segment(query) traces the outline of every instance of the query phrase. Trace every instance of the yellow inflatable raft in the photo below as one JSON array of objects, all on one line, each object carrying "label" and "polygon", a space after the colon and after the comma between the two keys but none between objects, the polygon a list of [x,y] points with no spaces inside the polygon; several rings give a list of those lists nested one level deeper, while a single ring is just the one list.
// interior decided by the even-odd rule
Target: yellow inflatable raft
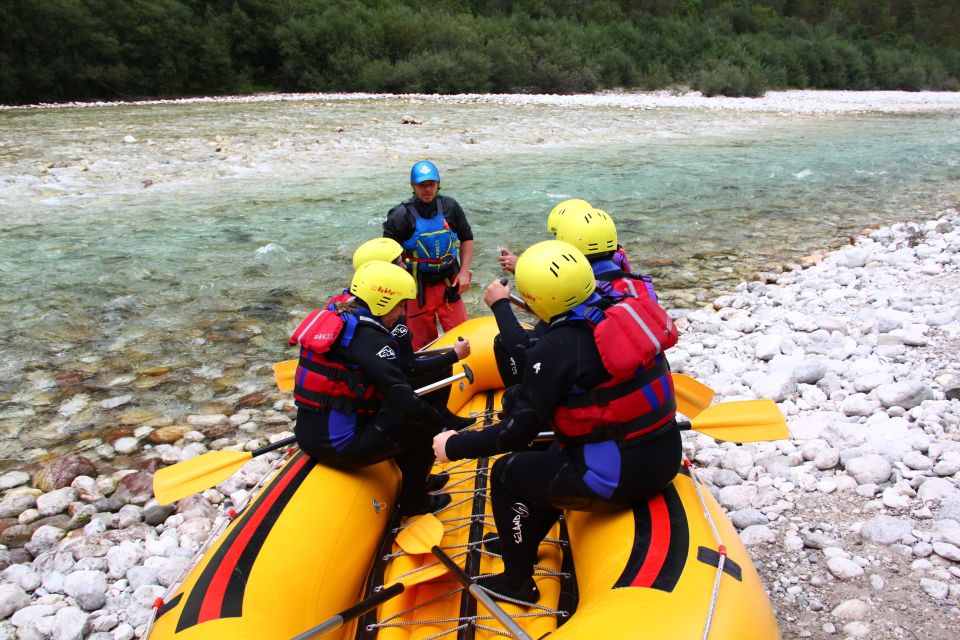
[{"label": "yellow inflatable raft", "polygon": [[[345,640],[489,639],[507,636],[501,625],[448,574],[418,582],[416,573],[433,569],[437,561],[431,554],[408,555],[394,541],[410,523],[397,520],[392,508],[400,476],[391,462],[348,474],[320,466],[295,451],[256,497],[234,519],[181,583],[160,601],[148,637],[152,639],[291,639],[396,581],[406,581],[408,588],[373,611],[323,637]],[[541,545],[535,574],[542,599],[532,607],[504,603],[504,608],[533,639],[548,636],[551,640],[696,638],[765,640],[779,638],[775,617],[759,577],[728,518],[687,465],[662,495],[632,509],[606,513],[568,512]],[[481,541],[494,531],[486,479],[492,458],[437,466],[451,476],[443,490],[452,496],[451,503],[437,515],[445,527],[441,547],[472,576],[500,571],[503,563]],[[491,348],[496,329],[492,318],[480,318],[458,327],[456,334],[469,338],[474,352],[467,361],[475,374],[474,382],[461,381],[452,388],[449,406],[460,415],[479,417],[477,428],[495,421],[502,391]],[[453,344],[450,334],[436,345]]]}]

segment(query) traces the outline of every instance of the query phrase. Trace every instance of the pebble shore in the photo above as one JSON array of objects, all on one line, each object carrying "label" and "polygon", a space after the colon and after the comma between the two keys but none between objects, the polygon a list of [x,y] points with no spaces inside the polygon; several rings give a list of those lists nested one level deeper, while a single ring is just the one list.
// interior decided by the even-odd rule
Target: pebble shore
[{"label": "pebble shore", "polygon": [[[812,256],[777,273],[764,273],[714,301],[713,309],[680,313],[681,342],[669,353],[673,370],[694,376],[717,391],[717,402],[765,397],[778,401],[792,432],[789,441],[735,445],[695,434],[685,435],[685,451],[736,526],[767,586],[784,638],[952,638],[960,620],[960,316],[960,214],[951,208],[932,221],[900,224],[868,232],[837,252]],[[290,434],[293,407],[288,397],[265,390],[256,406],[224,407],[221,413],[190,416],[184,425],[146,426],[105,445],[105,451],[142,460],[138,467],[100,473],[97,464],[78,453],[57,457],[34,475],[14,470],[0,476],[0,639],[126,640],[143,635],[155,601],[188,570],[201,547],[227,523],[227,509],[244,504],[281,455],[259,456],[223,484],[171,506],[158,506],[152,496],[151,471],[214,449],[252,449]]]}]

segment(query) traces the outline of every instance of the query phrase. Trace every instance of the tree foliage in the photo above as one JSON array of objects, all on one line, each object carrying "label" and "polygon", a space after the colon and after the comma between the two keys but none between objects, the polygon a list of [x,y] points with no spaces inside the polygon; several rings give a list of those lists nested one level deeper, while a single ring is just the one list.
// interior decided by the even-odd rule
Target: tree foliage
[{"label": "tree foliage", "polygon": [[710,95],[760,95],[768,88],[957,89],[960,76],[960,3],[927,0],[396,0],[20,0],[0,4],[0,103],[183,96],[259,91],[482,92],[579,92],[618,87],[658,88],[687,84]]}]

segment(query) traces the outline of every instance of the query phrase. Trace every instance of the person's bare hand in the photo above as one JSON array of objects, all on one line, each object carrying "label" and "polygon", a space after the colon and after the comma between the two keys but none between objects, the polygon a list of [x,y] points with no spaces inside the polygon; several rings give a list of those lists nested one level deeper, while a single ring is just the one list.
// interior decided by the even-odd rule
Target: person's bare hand
[{"label": "person's bare hand", "polygon": [[496,279],[490,283],[484,292],[483,299],[485,303],[488,307],[492,307],[495,302],[501,299],[509,299],[510,295],[510,286],[502,283],[501,279]]},{"label": "person's bare hand", "polygon": [[433,449],[436,459],[443,464],[451,461],[447,456],[446,451],[446,444],[448,440],[456,434],[456,432],[451,430],[438,433],[433,440]]},{"label": "person's bare hand", "polygon": [[514,273],[517,259],[517,256],[508,249],[504,247],[500,247],[500,255],[498,259],[501,268],[511,273]]},{"label": "person's bare hand", "polygon": [[472,270],[467,270],[465,271],[461,270],[457,275],[453,283],[458,287],[459,293],[462,293],[468,289],[471,284],[473,274]]},{"label": "person's bare hand", "polygon": [[469,340],[465,339],[459,339],[454,343],[453,350],[457,354],[458,360],[462,360],[471,354],[471,349]]}]

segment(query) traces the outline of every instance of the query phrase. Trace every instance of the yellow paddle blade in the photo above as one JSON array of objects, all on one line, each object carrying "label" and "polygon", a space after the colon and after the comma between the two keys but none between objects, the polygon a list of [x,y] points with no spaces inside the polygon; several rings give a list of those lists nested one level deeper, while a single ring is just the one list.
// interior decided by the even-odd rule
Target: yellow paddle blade
[{"label": "yellow paddle blade", "polygon": [[674,384],[676,401],[679,412],[691,419],[697,417],[702,411],[710,406],[714,396],[714,391],[709,387],[701,383],[688,375],[673,373],[672,377]]},{"label": "yellow paddle blade", "polygon": [[296,368],[298,363],[298,359],[291,359],[274,363],[273,367],[274,371],[276,384],[280,391],[288,392],[294,390],[294,380]]},{"label": "yellow paddle blade", "polygon": [[722,441],[749,442],[785,439],[790,437],[785,418],[774,401],[767,399],[754,400],[723,402],[707,408],[690,421],[692,429]]},{"label": "yellow paddle blade", "polygon": [[188,496],[202,491],[218,484],[233,474],[246,462],[252,458],[251,452],[239,451],[215,451],[198,456],[158,470],[154,473],[153,480],[154,495],[160,504],[169,504]]},{"label": "yellow paddle blade", "polygon": [[397,544],[405,553],[413,555],[431,553],[432,548],[440,544],[444,533],[443,525],[435,515],[429,513],[421,516],[398,534],[395,540]]}]

